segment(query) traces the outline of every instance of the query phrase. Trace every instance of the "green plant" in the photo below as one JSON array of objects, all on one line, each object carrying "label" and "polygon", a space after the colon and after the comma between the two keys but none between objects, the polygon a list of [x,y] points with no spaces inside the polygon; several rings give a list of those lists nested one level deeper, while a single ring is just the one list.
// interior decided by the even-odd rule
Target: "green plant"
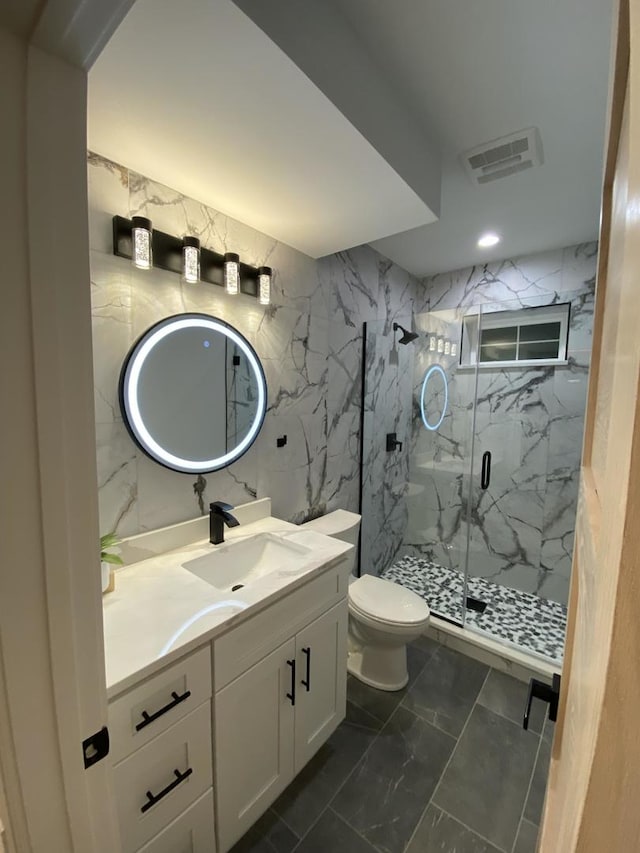
[{"label": "green plant", "polygon": [[124,563],[120,556],[107,550],[118,544],[120,540],[114,532],[101,536],[100,541],[101,561],[104,562],[116,565],[123,565]]}]

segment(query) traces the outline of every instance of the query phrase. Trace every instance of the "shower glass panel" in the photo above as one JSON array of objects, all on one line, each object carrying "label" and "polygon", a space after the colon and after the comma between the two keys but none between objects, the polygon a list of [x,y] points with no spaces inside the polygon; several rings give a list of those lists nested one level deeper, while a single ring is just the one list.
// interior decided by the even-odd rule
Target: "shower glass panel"
[{"label": "shower glass panel", "polygon": [[517,302],[497,302],[433,311],[397,320],[418,337],[400,345],[401,330],[394,334],[390,323],[368,323],[365,329],[361,571],[379,574],[418,592],[429,604],[432,614],[530,653],[560,662],[563,652],[589,366],[593,307],[593,289],[585,285],[579,290],[522,295]]},{"label": "shower glass panel", "polygon": [[[418,338],[403,346],[388,323],[367,323],[365,327],[365,355],[362,445],[362,507],[361,570],[397,580],[427,598],[433,613],[462,625],[464,614],[463,602],[468,543],[468,523],[474,424],[476,366],[460,370],[460,347],[465,317],[479,314],[477,308],[430,312],[413,318]],[[387,445],[388,436],[394,434],[401,445]],[[398,318],[399,323],[411,328],[411,318]]]},{"label": "shower glass panel", "polygon": [[[424,344],[419,338],[408,344],[399,344],[402,333],[394,331],[391,323],[384,321],[364,323],[363,418],[361,437],[362,445],[361,528],[360,573],[378,575],[393,562],[402,544],[407,522],[407,496],[409,489],[408,464],[410,453],[412,430],[412,385],[416,347]],[[396,318],[396,322],[409,330],[412,324],[410,316]],[[388,440],[391,449],[387,450],[387,436],[394,436]]]},{"label": "shower glass panel", "polygon": [[562,301],[549,305],[549,295],[523,298],[516,302],[483,303],[478,316],[465,323],[462,359],[477,369],[473,446],[467,587],[468,600],[481,603],[475,608],[466,607],[464,626],[546,657],[560,659],[563,647],[585,407],[589,358],[584,307],[584,291],[562,293]]},{"label": "shower glass panel", "polygon": [[472,508],[470,503],[474,426],[474,404],[478,370],[476,365],[461,370],[460,350],[465,323],[477,314],[477,308],[469,309],[455,308],[416,316],[416,327],[422,334],[420,347],[416,350],[414,368],[414,442],[409,466],[408,521],[402,552],[408,564],[420,565],[423,575],[423,590],[433,614],[460,624],[464,622],[465,577],[467,569],[469,519]]}]

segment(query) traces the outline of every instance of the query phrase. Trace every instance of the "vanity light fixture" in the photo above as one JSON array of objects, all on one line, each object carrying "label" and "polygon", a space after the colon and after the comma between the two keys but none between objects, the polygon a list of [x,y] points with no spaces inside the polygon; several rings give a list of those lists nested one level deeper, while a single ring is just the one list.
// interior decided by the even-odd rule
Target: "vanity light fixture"
[{"label": "vanity light fixture", "polygon": [[192,236],[186,236],[183,238],[182,259],[182,274],[183,280],[187,283],[194,284],[200,282],[200,240]]},{"label": "vanity light fixture", "polygon": [[134,266],[140,269],[150,269],[153,265],[152,234],[152,223],[150,219],[142,216],[134,216],[131,221],[132,225],[131,233],[132,237],[132,262]]},{"label": "vanity light fixture", "polygon": [[131,260],[135,266],[145,269],[161,269],[180,275],[185,282],[209,284],[225,288],[227,293],[234,295],[243,294],[259,300],[260,304],[266,305],[270,303],[270,293],[273,273],[270,267],[255,267],[241,262],[238,254],[232,253],[223,254],[203,246],[197,238],[190,235],[178,237],[153,228],[151,220],[145,217],[134,217],[130,220],[115,214],[112,220],[114,255]]},{"label": "vanity light fixture", "polygon": [[227,252],[224,256],[224,283],[227,294],[232,295],[237,295],[239,291],[240,277],[239,271],[240,261],[238,254]]},{"label": "vanity light fixture", "polygon": [[494,246],[498,244],[501,240],[500,236],[495,233],[491,232],[487,232],[480,237],[477,242],[478,247],[483,248],[489,248]]},{"label": "vanity light fixture", "polygon": [[260,305],[269,305],[270,301],[272,270],[270,267],[265,266],[258,268],[258,300]]}]

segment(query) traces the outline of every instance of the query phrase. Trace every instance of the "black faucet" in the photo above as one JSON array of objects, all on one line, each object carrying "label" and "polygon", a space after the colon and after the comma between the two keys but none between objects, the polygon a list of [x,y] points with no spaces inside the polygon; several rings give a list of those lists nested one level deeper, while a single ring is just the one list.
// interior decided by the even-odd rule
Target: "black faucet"
[{"label": "black faucet", "polygon": [[210,540],[211,544],[220,544],[224,542],[224,527],[225,523],[229,527],[234,527],[239,526],[239,521],[229,512],[235,507],[224,502],[218,501],[210,503]]}]

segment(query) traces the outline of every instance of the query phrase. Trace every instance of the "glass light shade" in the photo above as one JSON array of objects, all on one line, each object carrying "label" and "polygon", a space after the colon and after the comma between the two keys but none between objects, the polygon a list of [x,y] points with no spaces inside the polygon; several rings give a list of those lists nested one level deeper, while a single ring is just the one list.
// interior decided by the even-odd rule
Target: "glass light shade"
[{"label": "glass light shade", "polygon": [[198,238],[186,235],[183,239],[183,261],[182,265],[183,273],[183,280],[187,283],[194,284],[200,282],[200,242]]},{"label": "glass light shade", "polygon": [[269,267],[260,267],[258,270],[258,300],[260,305],[270,305],[270,300],[272,269]]},{"label": "glass light shade", "polygon": [[134,266],[140,269],[150,269],[153,265],[152,238],[152,223],[150,219],[140,216],[134,216],[132,219],[132,262]]},{"label": "glass light shade", "polygon": [[224,283],[227,294],[236,296],[239,292],[240,282],[240,260],[238,255],[234,253],[225,253],[224,258]]}]

